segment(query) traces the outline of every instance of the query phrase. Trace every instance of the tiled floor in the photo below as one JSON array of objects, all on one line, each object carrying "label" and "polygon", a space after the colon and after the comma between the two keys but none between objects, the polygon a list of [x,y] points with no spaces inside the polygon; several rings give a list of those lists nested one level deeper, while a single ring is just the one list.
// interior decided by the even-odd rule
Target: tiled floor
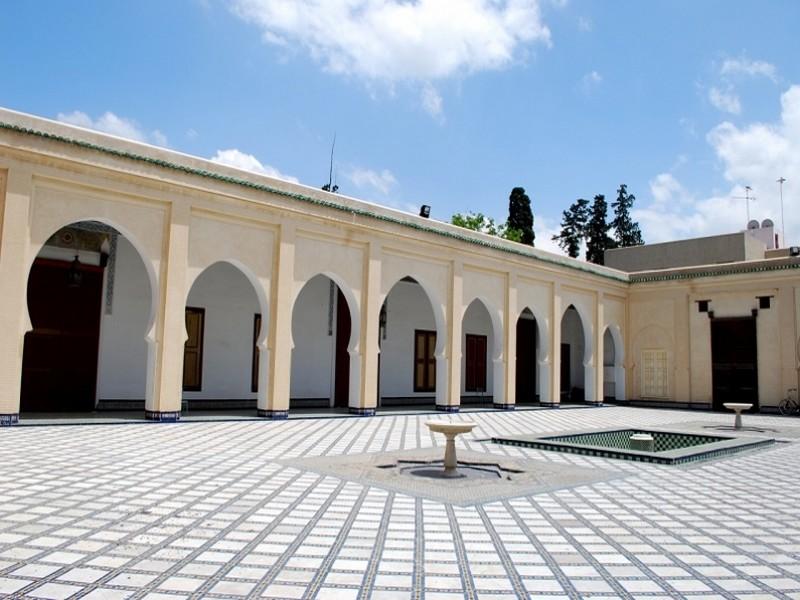
[{"label": "tiled floor", "polygon": [[[422,425],[429,415],[400,415],[371,418],[22,427],[0,429],[0,596],[24,598],[324,598],[635,598],[800,598],[800,442],[785,443],[723,460],[682,467],[650,465],[494,445],[477,441],[501,433],[540,433],[606,427],[662,426],[697,420],[698,413],[627,408],[472,413],[443,418],[474,420],[480,424],[461,446],[469,450],[614,471],[625,475],[613,480],[474,506],[458,507],[282,466],[277,459],[416,448],[443,444]],[[800,427],[798,418],[746,416],[748,423]],[[728,423],[730,415],[702,414],[704,420]]]}]

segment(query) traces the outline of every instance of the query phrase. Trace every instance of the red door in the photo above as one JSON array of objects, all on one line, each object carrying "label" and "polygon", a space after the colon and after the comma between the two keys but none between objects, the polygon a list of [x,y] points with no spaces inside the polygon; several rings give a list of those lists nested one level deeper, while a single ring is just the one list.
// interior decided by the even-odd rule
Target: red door
[{"label": "red door", "polygon": [[487,341],[486,336],[466,334],[466,360],[465,391],[470,392],[486,392],[486,363]]}]

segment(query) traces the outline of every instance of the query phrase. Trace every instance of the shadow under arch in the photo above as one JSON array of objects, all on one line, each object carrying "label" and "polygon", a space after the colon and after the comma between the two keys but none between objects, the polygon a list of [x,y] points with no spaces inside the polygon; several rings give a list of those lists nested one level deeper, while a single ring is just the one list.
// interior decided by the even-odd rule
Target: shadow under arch
[{"label": "shadow under arch", "polygon": [[[43,390],[34,391],[30,386],[30,370],[38,371],[38,379],[50,385],[60,385],[79,390],[82,409],[96,409],[102,392],[112,395],[108,407],[115,408],[137,407],[144,400],[145,408],[151,406],[155,390],[156,330],[158,282],[153,259],[147,255],[142,245],[126,227],[107,217],[89,215],[73,219],[32,238],[26,267],[28,274],[25,290],[26,321],[25,349],[22,372],[21,407],[25,411],[29,395],[34,394],[46,401]],[[42,342],[60,357],[65,369],[71,360],[81,361],[81,367],[72,369],[82,377],[83,384],[58,374],[43,377],[48,360],[42,353]],[[142,280],[134,292],[141,293],[143,285],[147,285],[141,305],[136,305],[132,294],[120,293],[139,268]],[[41,322],[44,307],[47,321],[62,319],[61,328],[48,327],[50,340],[43,340]],[[130,311],[140,314],[141,326],[131,327],[123,318]],[[141,359],[144,376],[141,381],[130,374]],[[80,337],[92,340],[94,351],[74,343]],[[139,333],[144,346],[137,349],[136,337]],[[71,410],[69,406],[59,405],[58,412]],[[70,280],[64,290],[64,276]],[[58,396],[66,397],[62,386]]]},{"label": "shadow under arch", "polygon": [[[560,350],[561,356],[561,383],[560,387],[561,395],[573,400],[581,400],[591,403],[598,403],[596,396],[595,367],[593,363],[593,321],[578,304],[569,304],[563,311],[560,321],[562,346]],[[563,362],[564,345],[570,345],[570,363],[574,358],[571,344],[574,340],[572,336],[565,336],[565,327],[569,318],[570,310],[577,318],[577,322],[580,328],[579,341],[582,346],[582,353],[577,358],[582,369],[583,381],[575,377],[572,372],[571,363],[569,368],[570,382],[564,382],[564,376],[567,372]],[[573,396],[581,389],[573,383],[583,383],[583,398]],[[570,343],[564,341],[568,339]]]},{"label": "shadow under arch", "polygon": [[[391,357],[393,348],[384,348],[385,342],[389,337],[386,330],[391,326],[397,333],[405,334],[407,330],[414,332],[408,341],[401,336],[402,348],[395,349],[400,355],[397,362],[403,365],[410,353],[413,362],[408,372],[413,372],[411,394],[435,392],[435,405],[443,406],[447,404],[447,360],[446,356],[447,338],[446,320],[442,304],[434,290],[422,277],[409,274],[397,279],[389,288],[386,294],[381,297],[381,310],[386,320],[383,329],[379,327],[380,340],[379,344],[380,360],[378,401],[380,406],[387,372],[391,367],[386,363]],[[395,311],[393,302],[389,298],[400,290],[398,286],[403,283],[416,284],[421,291],[433,317],[433,326],[435,334],[435,345],[432,350],[424,343],[428,340],[423,331],[414,325],[420,325],[420,315],[400,315],[406,317],[404,324],[408,326],[405,330],[398,328],[392,314],[404,311]],[[413,400],[414,396],[409,396],[407,387],[394,383],[400,388],[400,395],[409,400],[403,404],[414,404]],[[424,345],[421,358],[417,344],[416,334],[418,330],[423,332],[422,339],[418,341]],[[404,367],[403,375],[395,378],[404,382],[408,380]],[[431,377],[430,372],[432,364],[435,374]],[[410,348],[405,346],[410,342]],[[417,386],[421,381],[423,386]],[[418,368],[423,371],[417,373]]]},{"label": "shadow under arch", "polygon": [[[291,346],[292,352],[290,386],[290,407],[296,408],[302,405],[313,407],[329,406],[334,408],[359,407],[361,382],[361,326],[360,303],[343,278],[332,272],[324,271],[315,274],[297,286],[291,303],[292,307]],[[324,329],[333,342],[330,348],[315,341]],[[329,370],[326,385],[320,372],[324,367],[327,358]],[[306,374],[301,384],[305,387],[300,388],[300,370]],[[311,313],[306,315],[298,314],[304,310]]]},{"label": "shadow under arch", "polygon": [[[611,376],[613,398],[616,400],[625,400],[625,369],[624,365],[625,355],[625,348],[620,327],[616,324],[609,324],[605,329],[603,338],[604,348],[604,355],[603,375],[604,387],[603,394],[606,395],[605,384],[607,376]],[[610,360],[607,351],[610,346],[612,354]]]},{"label": "shadow under arch", "polygon": [[[269,302],[264,285],[250,267],[236,259],[223,258],[204,265],[190,268],[186,284],[185,304],[188,310],[191,304],[203,304],[212,303],[215,313],[209,319],[210,331],[220,339],[212,341],[212,353],[207,363],[212,366],[211,375],[216,377],[216,383],[203,391],[203,395],[187,400],[194,403],[205,404],[205,408],[242,409],[252,406],[252,394],[256,394],[256,409],[266,411],[269,386]],[[227,285],[224,293],[210,294],[206,290],[204,302],[192,302],[191,297],[211,287],[215,278],[227,278]],[[220,345],[226,349],[225,354],[238,354],[236,365],[226,365],[226,357],[214,356],[213,347]],[[218,328],[212,319],[226,318],[225,329]],[[232,301],[239,303],[231,310],[219,311],[220,305],[230,305]],[[227,295],[238,288],[240,295],[232,299]],[[252,310],[242,310],[242,304],[251,304]],[[184,329],[184,341],[188,340],[191,332]],[[202,391],[184,389],[184,401],[187,393]],[[216,373],[220,365],[228,371]],[[204,328],[206,306],[198,306],[204,310]],[[247,286],[239,285],[246,280]],[[204,335],[203,342],[209,341]]]}]

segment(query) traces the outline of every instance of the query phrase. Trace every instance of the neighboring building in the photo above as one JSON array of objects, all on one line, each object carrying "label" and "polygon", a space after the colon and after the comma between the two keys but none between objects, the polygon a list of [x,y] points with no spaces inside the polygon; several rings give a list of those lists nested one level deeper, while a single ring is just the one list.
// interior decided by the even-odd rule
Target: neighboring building
[{"label": "neighboring building", "polygon": [[143,408],[148,419],[173,420],[194,407],[220,410],[251,407],[267,418],[284,418],[289,410],[306,406],[347,407],[356,414],[371,414],[384,405],[425,404],[455,412],[462,403],[487,401],[502,409],[533,402],[556,407],[561,401],[643,400],[706,407],[724,400],[748,398],[763,407],[775,406],[788,388],[797,386],[800,309],[800,258],[788,256],[632,273],[589,264],[357,200],[223,166],[179,153],[0,109],[0,329],[0,423],[16,423],[19,412]]}]

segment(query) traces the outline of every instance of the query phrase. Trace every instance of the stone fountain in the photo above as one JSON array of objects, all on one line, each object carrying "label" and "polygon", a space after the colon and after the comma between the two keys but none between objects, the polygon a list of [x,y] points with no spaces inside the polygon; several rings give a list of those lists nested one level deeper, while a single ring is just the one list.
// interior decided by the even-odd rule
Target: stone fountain
[{"label": "stone fountain", "polygon": [[457,478],[461,476],[458,471],[458,464],[455,443],[455,439],[457,435],[470,432],[477,424],[470,421],[455,422],[435,420],[425,422],[430,431],[437,433],[443,433],[446,437],[446,445],[444,459],[444,468],[442,476],[446,478]]}]

